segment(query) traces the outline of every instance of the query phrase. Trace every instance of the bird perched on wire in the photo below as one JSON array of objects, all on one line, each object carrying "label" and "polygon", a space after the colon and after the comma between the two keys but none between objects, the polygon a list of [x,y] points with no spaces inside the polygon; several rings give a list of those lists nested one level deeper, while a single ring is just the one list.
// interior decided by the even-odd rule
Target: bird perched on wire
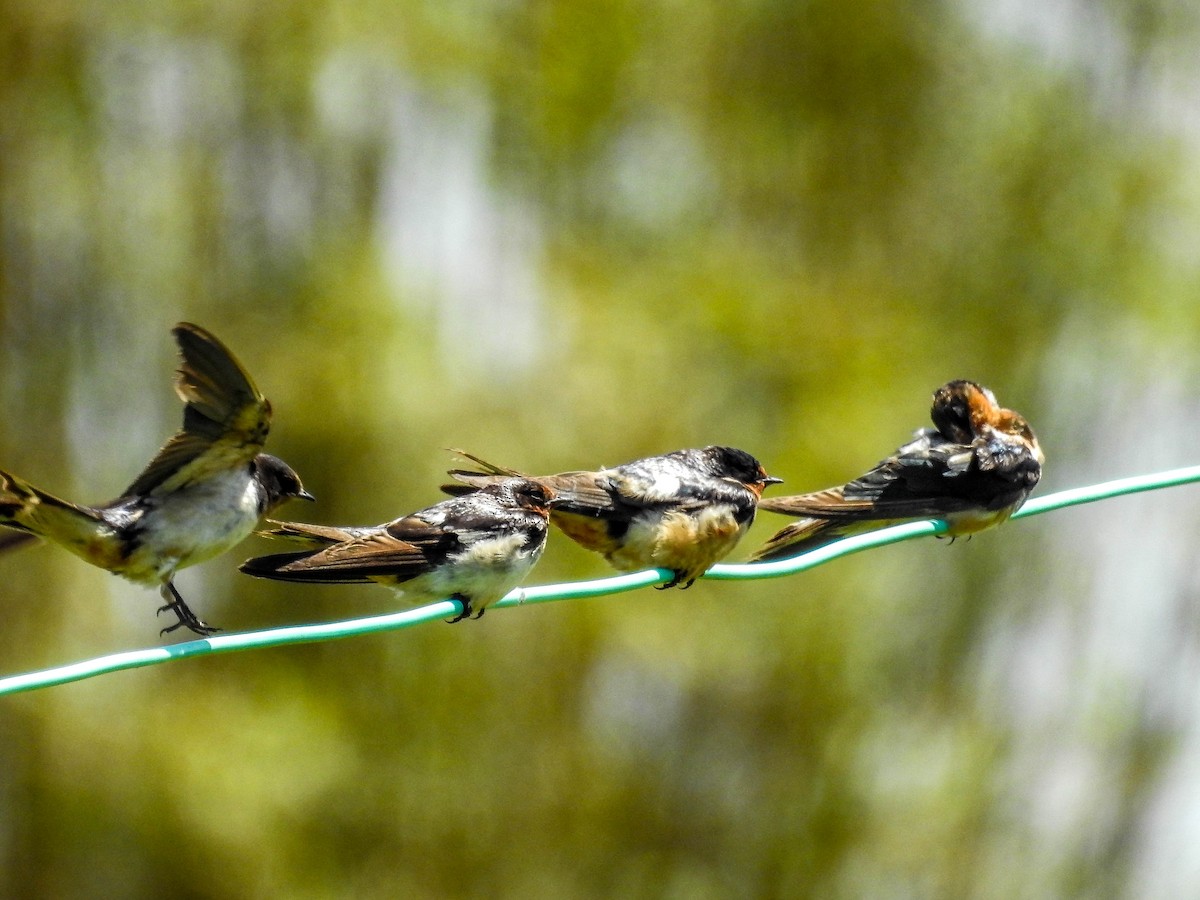
[{"label": "bird perched on wire", "polygon": [[[271,417],[271,406],[229,350],[213,334],[191,323],[180,323],[172,330],[182,358],[174,388],[185,405],[182,429],[170,438],[131,485],[114,501],[90,507],[62,500],[7,472],[0,471],[0,525],[56,543],[92,564],[143,585],[158,586],[165,604],[158,612],[172,610],[179,620],[161,631],[164,635],[182,626],[203,637],[219,630],[201,620],[188,606],[172,582],[177,570],[217,557],[249,535],[263,515],[292,498],[312,500],[294,471],[279,458],[262,453]],[[16,538],[0,542],[4,550],[21,544]]]},{"label": "bird perched on wire", "polygon": [[453,451],[478,464],[483,471],[456,469],[448,473],[459,482],[442,486],[447,493],[462,494],[510,476],[529,477],[553,490],[558,497],[550,521],[577,543],[601,554],[620,572],[662,567],[674,573],[670,581],[660,587],[688,586],[733,549],[753,521],[763,489],[782,480],[767,475],[762,465],[750,453],[730,447],[712,446],[701,449],[684,449],[596,471],[576,471],[547,476],[525,476],[462,451]]},{"label": "bird perched on wire", "polygon": [[301,544],[307,549],[253,558],[240,565],[241,572],[257,577],[285,581],[319,583],[378,583],[394,588],[419,605],[451,597],[461,603],[462,611],[452,622],[480,615],[524,580],[544,551],[549,511],[555,501],[553,492],[539,483],[519,478],[506,478],[468,496],[454,497],[388,523],[371,527],[338,527],[287,522],[260,534]]},{"label": "bird perched on wire", "polygon": [[1033,430],[1020,414],[1000,406],[991,391],[975,382],[960,380],[947,383],[934,393],[930,416],[936,428],[918,430],[914,439],[865,474],[843,486],[800,495],[769,498],[759,505],[762,509],[803,518],[779,531],[751,558],[757,561],[777,559],[820,547],[838,538],[908,521],[939,519],[948,522],[951,537],[971,534],[1004,522],[1023,504],[1039,480],[1045,458]]}]

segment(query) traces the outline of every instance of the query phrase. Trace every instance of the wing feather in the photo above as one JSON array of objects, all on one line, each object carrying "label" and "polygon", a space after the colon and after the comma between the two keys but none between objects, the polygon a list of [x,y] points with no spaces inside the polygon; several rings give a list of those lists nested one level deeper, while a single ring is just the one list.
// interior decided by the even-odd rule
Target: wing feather
[{"label": "wing feather", "polygon": [[180,323],[173,330],[182,359],[176,378],[176,392],[185,404],[182,429],[169,439],[129,487],[122,493],[121,498],[171,491],[194,480],[250,462],[263,449],[269,429],[271,413],[269,402],[258,390],[247,372],[228,349],[211,333],[191,323]]},{"label": "wing feather", "polygon": [[240,568],[247,574],[280,580],[337,583],[360,583],[374,580],[403,582],[429,572],[460,544],[456,534],[416,516],[408,516],[383,526],[368,528],[338,528],[297,523],[285,523],[267,534],[288,539],[308,540],[322,544],[319,549],[272,555],[247,560]]}]

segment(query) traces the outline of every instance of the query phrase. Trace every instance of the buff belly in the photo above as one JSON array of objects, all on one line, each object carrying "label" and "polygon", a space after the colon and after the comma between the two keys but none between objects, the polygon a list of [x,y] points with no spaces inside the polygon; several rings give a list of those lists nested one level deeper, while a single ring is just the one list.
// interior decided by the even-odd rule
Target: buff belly
[{"label": "buff belly", "polygon": [[732,551],[749,526],[738,523],[729,506],[710,506],[694,513],[674,511],[661,516],[637,518],[632,522],[620,546],[606,555],[612,565],[620,571],[631,571],[649,568],[665,568],[678,573],[683,581],[697,578],[716,562]]}]

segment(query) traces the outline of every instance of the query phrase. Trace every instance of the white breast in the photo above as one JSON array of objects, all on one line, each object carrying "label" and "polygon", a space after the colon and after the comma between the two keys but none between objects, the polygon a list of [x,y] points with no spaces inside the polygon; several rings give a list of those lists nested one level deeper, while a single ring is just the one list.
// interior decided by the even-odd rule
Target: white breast
[{"label": "white breast", "polygon": [[538,544],[532,549],[526,546],[524,536],[520,534],[505,534],[477,540],[450,562],[429,573],[399,586],[408,600],[417,603],[433,602],[457,594],[470,598],[476,612],[493,604],[518,585],[528,574],[540,557],[544,544]]},{"label": "white breast", "polygon": [[247,469],[239,469],[203,481],[164,496],[143,515],[140,524],[141,547],[132,554],[120,573],[135,581],[159,582],[176,570],[208,560],[227,551],[250,534],[259,519],[260,488]]}]

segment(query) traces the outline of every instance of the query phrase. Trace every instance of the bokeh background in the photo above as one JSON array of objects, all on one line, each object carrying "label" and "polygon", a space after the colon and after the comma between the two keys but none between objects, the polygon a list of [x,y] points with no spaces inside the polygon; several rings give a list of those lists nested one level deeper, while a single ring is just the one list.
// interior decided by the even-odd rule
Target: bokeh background
[{"label": "bokeh background", "polygon": [[[270,448],[296,466],[320,504],[291,511],[328,522],[377,523],[433,502],[453,445],[535,472],[590,467],[717,441],[750,449],[795,492],[841,482],[867,468],[927,421],[929,393],[948,378],[974,377],[1032,420],[1050,460],[1040,492],[1200,461],[1200,53],[1200,6],[1172,0],[962,0],[958,2],[519,0],[87,3],[0,1],[0,464],[74,500],[101,501],[119,492],[178,424],[169,326],[184,318],[210,327],[239,354],[277,410]],[[526,607],[458,626],[181,662],[0,699],[0,895],[30,897],[1180,897],[1200,894],[1200,504],[1186,487],[1028,519],[965,542],[918,541],[863,554],[794,578]],[[0,558],[0,670],[10,674],[157,642],[156,597],[47,546]],[[201,616],[232,630],[360,616],[401,604],[382,588],[283,586],[238,577],[235,562],[265,547],[258,538],[178,579]],[[555,536],[536,583],[605,575],[605,565]],[[747,551],[783,521],[756,524]]]}]

